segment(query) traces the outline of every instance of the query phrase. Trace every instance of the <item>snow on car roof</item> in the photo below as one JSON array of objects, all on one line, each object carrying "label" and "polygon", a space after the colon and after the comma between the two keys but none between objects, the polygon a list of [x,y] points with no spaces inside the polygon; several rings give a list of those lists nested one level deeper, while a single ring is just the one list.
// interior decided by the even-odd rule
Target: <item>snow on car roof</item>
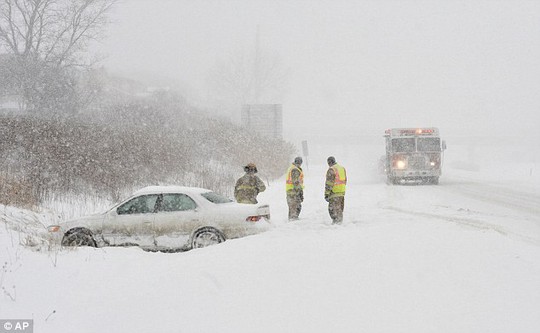
[{"label": "snow on car roof", "polygon": [[194,187],[178,186],[148,186],[134,192],[134,195],[146,194],[165,193],[174,193],[178,192],[185,193],[195,193],[199,194],[204,193],[212,191],[208,189]]}]

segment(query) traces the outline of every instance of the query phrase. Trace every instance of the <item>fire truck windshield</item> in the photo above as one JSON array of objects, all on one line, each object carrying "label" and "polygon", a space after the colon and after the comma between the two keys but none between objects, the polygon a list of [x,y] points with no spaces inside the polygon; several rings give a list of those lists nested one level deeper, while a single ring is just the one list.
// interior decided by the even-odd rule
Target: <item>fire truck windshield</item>
[{"label": "fire truck windshield", "polygon": [[432,138],[400,138],[392,139],[391,144],[392,148],[392,152],[400,153],[419,152],[436,152],[441,151],[440,144],[440,138]]},{"label": "fire truck windshield", "polygon": [[414,152],[415,150],[415,138],[400,138],[398,139],[392,139],[392,151],[395,152]]},{"label": "fire truck windshield", "polygon": [[429,152],[440,151],[441,149],[440,142],[440,138],[418,138],[417,147],[418,151],[423,152]]}]

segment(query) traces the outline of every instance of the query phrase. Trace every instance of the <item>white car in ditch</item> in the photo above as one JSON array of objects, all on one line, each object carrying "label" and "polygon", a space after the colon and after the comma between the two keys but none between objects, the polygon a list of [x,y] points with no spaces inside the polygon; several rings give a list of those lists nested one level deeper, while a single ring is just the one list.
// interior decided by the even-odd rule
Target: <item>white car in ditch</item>
[{"label": "white car in ditch", "polygon": [[161,251],[183,251],[220,243],[228,239],[237,238],[255,234],[268,230],[271,226],[269,222],[270,214],[269,206],[265,204],[240,204],[207,189],[175,186],[150,186],[137,191],[130,197],[104,213],[81,218],[48,227],[53,240],[65,246],[91,246],[95,247],[112,246],[138,246],[146,250]]}]

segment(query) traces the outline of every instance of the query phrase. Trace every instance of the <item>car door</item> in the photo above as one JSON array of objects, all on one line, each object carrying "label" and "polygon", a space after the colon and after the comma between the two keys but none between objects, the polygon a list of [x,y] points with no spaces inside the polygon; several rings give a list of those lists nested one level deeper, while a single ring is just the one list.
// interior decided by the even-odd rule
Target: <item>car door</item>
[{"label": "car door", "polygon": [[200,224],[200,215],[199,208],[195,201],[189,195],[182,193],[164,193],[158,205],[155,221],[154,220],[156,244],[160,248],[177,249],[182,248],[188,243],[191,232]]},{"label": "car door", "polygon": [[146,248],[151,248],[155,247],[154,229],[154,223],[159,194],[149,194],[135,197],[122,204],[108,214],[107,218],[103,221],[103,237],[105,241],[114,246],[131,245],[137,245]]}]

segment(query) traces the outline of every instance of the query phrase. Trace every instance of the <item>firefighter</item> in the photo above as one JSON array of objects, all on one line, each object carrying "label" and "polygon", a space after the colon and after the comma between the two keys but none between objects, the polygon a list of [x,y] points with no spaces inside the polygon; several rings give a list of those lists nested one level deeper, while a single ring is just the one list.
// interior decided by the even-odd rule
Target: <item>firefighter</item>
[{"label": "firefighter", "polygon": [[266,188],[263,182],[259,177],[255,175],[258,171],[256,166],[254,163],[250,163],[244,167],[245,175],[238,179],[235,186],[234,194],[235,198],[238,203],[253,204],[257,204],[258,202],[256,198],[259,193],[265,191]]},{"label": "firefighter", "polygon": [[344,167],[338,164],[333,156],[329,156],[327,160],[329,168],[326,174],[325,193],[325,199],[328,203],[328,208],[329,214],[332,219],[332,224],[341,224],[343,220],[344,203],[344,199],[347,180],[346,171]]},{"label": "firefighter", "polygon": [[289,221],[294,220],[298,220],[302,207],[301,205],[304,199],[303,194],[304,185],[303,184],[304,175],[301,166],[303,161],[301,157],[296,157],[294,161],[287,171],[286,186],[286,194],[287,202],[289,209],[289,213],[288,215]]}]

